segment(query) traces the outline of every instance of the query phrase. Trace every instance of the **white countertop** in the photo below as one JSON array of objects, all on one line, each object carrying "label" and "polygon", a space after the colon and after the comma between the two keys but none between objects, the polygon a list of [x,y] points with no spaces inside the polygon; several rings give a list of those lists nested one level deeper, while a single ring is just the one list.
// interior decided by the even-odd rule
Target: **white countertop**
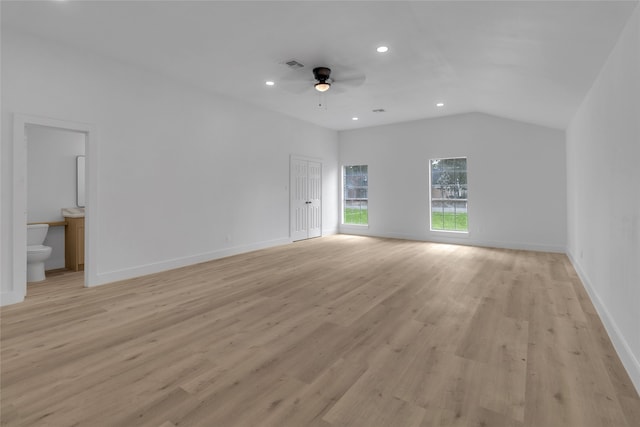
[{"label": "white countertop", "polygon": [[68,218],[80,218],[85,216],[85,208],[80,208],[76,207],[74,208],[65,208],[61,209],[62,216]]}]

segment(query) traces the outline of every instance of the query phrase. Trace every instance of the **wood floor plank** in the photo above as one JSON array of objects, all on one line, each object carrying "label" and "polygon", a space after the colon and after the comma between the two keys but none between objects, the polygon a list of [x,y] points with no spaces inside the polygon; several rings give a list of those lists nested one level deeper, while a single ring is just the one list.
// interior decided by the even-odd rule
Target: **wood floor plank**
[{"label": "wood floor plank", "polygon": [[560,254],[462,246],[357,236],[337,235],[271,248],[89,289],[82,287],[83,273],[55,271],[43,282],[29,285],[25,303],[0,308],[0,423],[4,426],[246,426],[299,427],[376,426],[635,427],[640,416],[640,400],[610,341],[596,311],[566,255]]},{"label": "wood floor plank", "polygon": [[383,347],[376,354],[367,370],[358,379],[354,384],[338,401],[323,418],[333,426],[367,425],[372,426],[382,426],[395,424],[406,426],[419,426],[423,419],[425,409],[394,396],[393,389],[398,379],[398,374],[405,368],[398,362],[401,358],[400,354]]},{"label": "wood floor plank", "polygon": [[367,369],[365,365],[356,364],[344,359],[339,359],[308,386],[301,389],[279,407],[278,411],[262,421],[261,426],[266,427],[295,426],[330,425],[322,418],[344,394],[362,375]]}]

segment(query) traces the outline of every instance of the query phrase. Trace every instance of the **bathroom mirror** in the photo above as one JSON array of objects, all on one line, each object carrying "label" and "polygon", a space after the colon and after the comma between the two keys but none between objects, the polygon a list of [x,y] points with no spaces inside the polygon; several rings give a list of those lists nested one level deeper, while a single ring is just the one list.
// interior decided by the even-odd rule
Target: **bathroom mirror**
[{"label": "bathroom mirror", "polygon": [[77,176],[77,199],[76,201],[77,207],[85,207],[85,156],[76,156]]}]

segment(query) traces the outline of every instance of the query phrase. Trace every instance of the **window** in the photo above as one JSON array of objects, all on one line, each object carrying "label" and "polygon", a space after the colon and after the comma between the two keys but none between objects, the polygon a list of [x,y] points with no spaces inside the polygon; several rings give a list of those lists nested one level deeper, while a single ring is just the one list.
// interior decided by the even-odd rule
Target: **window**
[{"label": "window", "polygon": [[347,224],[368,225],[368,165],[356,165],[354,166],[345,166],[343,170],[343,224]]},{"label": "window", "polygon": [[446,158],[430,160],[430,172],[431,230],[439,231],[468,232],[467,192],[467,158]]}]

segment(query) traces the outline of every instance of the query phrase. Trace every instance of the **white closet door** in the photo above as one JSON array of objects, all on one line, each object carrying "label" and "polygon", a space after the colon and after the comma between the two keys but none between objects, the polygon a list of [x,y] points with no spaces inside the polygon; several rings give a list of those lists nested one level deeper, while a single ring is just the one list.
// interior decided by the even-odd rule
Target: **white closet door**
[{"label": "white closet door", "polygon": [[322,167],[321,163],[309,161],[308,164],[308,213],[308,238],[317,237],[321,236],[322,232],[322,211],[321,207],[322,183]]},{"label": "white closet door", "polygon": [[290,232],[292,240],[294,241],[321,236],[322,228],[322,215],[321,198],[322,190],[321,186],[322,178],[322,166],[320,162],[306,160],[292,157],[290,167]]},{"label": "white closet door", "polygon": [[307,207],[308,179],[308,162],[306,161],[292,158],[290,169],[290,187],[291,199],[290,197],[291,212],[290,217],[291,237],[294,241],[308,238],[308,211]]}]

